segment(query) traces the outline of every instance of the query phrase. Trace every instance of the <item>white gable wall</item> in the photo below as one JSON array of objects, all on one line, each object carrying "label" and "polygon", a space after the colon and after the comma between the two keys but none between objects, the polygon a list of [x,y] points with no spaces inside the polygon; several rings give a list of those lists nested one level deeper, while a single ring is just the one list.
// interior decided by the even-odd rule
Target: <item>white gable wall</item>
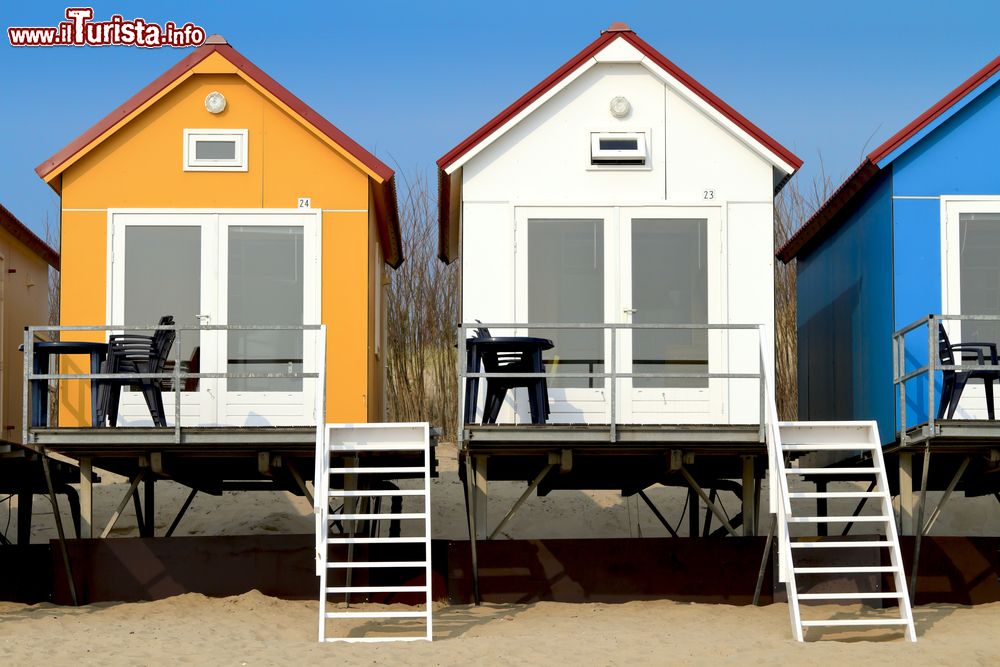
[{"label": "white gable wall", "polygon": [[[719,208],[725,247],[718,250],[723,255],[724,316],[730,323],[773,323],[772,219],[773,215],[772,166],[756,152],[640,63],[598,62],[524,119],[481,150],[463,166],[462,253],[464,321],[515,321],[515,206],[542,206],[713,205]],[[603,170],[590,168],[590,133],[594,131],[646,131],[650,150],[649,170]],[[729,422],[756,422],[758,413],[758,388],[754,381],[731,381],[725,402]],[[756,336],[743,334],[730,336],[727,362],[732,372],[756,372]],[[632,112],[626,119],[615,119],[609,112],[610,99],[621,94],[632,104]]]}]

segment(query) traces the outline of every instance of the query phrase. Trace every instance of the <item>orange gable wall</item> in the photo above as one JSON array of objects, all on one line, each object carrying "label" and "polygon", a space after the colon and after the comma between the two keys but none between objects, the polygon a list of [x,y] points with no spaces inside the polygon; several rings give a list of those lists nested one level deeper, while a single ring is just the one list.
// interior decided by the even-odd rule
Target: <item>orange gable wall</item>
[{"label": "orange gable wall", "polygon": [[[313,208],[323,208],[321,317],[327,328],[327,421],[364,422],[368,415],[368,337],[369,263],[368,176],[236,73],[224,58],[215,53],[195,69],[206,73],[191,76],[65,170],[62,176],[62,271],[61,324],[105,324],[107,316],[107,282],[108,208],[295,208],[298,197],[311,197]],[[248,128],[249,168],[247,172],[183,172],[183,132],[184,128]],[[64,382],[60,418],[62,426],[89,424],[89,390],[82,381]],[[204,109],[205,96],[216,89],[224,94],[229,104],[224,112],[215,116]],[[63,372],[82,372],[86,360],[72,359]]]}]

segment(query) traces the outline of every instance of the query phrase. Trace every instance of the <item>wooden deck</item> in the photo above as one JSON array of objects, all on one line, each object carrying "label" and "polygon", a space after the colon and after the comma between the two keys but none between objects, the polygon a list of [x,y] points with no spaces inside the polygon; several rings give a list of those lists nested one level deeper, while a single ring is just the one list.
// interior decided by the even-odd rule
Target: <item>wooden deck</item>
[{"label": "wooden deck", "polygon": [[[316,428],[312,426],[277,427],[209,427],[157,428],[36,428],[29,431],[31,443],[25,447],[35,451],[59,454],[79,462],[83,537],[97,536],[93,522],[92,486],[97,480],[95,468],[109,471],[126,477],[132,482],[129,494],[137,493],[137,485],[143,484],[144,514],[153,517],[155,481],[168,479],[189,487],[193,491],[216,495],[228,490],[284,490],[311,498],[311,487],[306,484],[313,480],[316,445]],[[413,466],[415,462],[423,463],[423,452],[403,453],[395,452],[367,457],[374,465],[389,467]],[[404,474],[365,475],[368,484],[408,477]],[[436,457],[431,453],[431,474],[436,476]],[[152,527],[139,531],[146,536],[152,536]]]}]

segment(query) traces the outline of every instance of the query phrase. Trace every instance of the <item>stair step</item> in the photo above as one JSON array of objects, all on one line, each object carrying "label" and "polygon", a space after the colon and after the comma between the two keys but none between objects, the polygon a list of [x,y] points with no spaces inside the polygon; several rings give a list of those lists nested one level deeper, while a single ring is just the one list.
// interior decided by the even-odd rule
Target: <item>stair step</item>
[{"label": "stair step", "polygon": [[809,541],[807,542],[789,542],[790,547],[794,549],[838,548],[883,547],[890,547],[894,544],[889,541]]},{"label": "stair step", "polygon": [[329,449],[330,453],[377,452],[414,451],[424,451],[426,448],[423,443],[378,443],[374,444],[355,444],[331,445]]},{"label": "stair step", "polygon": [[838,566],[834,567],[794,567],[792,572],[806,574],[839,574],[862,573],[888,573],[901,572],[900,568],[893,566]]},{"label": "stair step", "polygon": [[829,467],[827,468],[785,468],[785,473],[791,475],[791,474],[800,475],[849,474],[876,474],[882,472],[881,469],[872,467],[853,468],[849,467]]},{"label": "stair step", "polygon": [[393,544],[416,543],[424,543],[428,539],[424,537],[343,537],[341,538],[329,538],[326,540],[327,544]]},{"label": "stair step", "polygon": [[418,467],[406,466],[394,466],[386,467],[331,467],[328,471],[332,474],[427,474],[427,468],[422,466]]},{"label": "stair step", "polygon": [[331,497],[380,497],[403,496],[422,496],[427,494],[427,491],[420,489],[380,489],[376,490],[330,490],[328,495]]},{"label": "stair step", "polygon": [[849,491],[841,492],[835,491],[833,492],[792,492],[788,493],[788,499],[826,499],[849,498],[878,498],[885,497],[884,493],[880,491],[874,491],[870,492],[864,491]]},{"label": "stair step", "polygon": [[352,562],[327,562],[327,568],[332,569],[378,568],[422,568],[427,566],[427,561],[356,561]]},{"label": "stair step", "polygon": [[871,451],[880,445],[868,443],[816,443],[794,444],[783,444],[781,448],[785,451]]},{"label": "stair step", "polygon": [[410,586],[400,585],[398,586],[338,586],[328,587],[325,589],[328,594],[337,593],[391,593],[414,592],[420,592],[427,593],[427,586]]},{"label": "stair step", "polygon": [[801,593],[797,595],[800,600],[841,600],[864,599],[902,599],[902,594],[895,592],[855,592],[853,593]]},{"label": "stair step", "polygon": [[860,515],[858,516],[828,516],[824,517],[812,516],[799,516],[786,518],[788,523],[830,523],[871,522],[879,522],[894,521],[893,517],[866,515]]},{"label": "stair step", "polygon": [[366,520],[379,520],[402,519],[427,519],[427,513],[357,513],[353,514],[330,514],[330,521]]},{"label": "stair step", "polygon": [[365,618],[428,618],[430,612],[426,611],[381,611],[377,612],[373,611],[354,611],[350,612],[328,612],[324,614],[327,619],[342,619]]},{"label": "stair step", "polygon": [[873,626],[896,625],[909,625],[909,620],[900,618],[898,619],[839,619],[817,620],[804,620],[800,622],[803,627],[842,626]]}]

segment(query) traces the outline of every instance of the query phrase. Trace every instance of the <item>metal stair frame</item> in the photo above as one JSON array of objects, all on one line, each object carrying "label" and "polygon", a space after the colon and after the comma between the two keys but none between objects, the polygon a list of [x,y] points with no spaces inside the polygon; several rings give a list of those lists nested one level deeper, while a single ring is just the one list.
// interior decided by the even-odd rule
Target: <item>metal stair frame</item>
[{"label": "metal stair frame", "polygon": [[[776,529],[779,549],[778,558],[779,581],[785,583],[793,635],[797,641],[804,642],[803,629],[807,627],[868,626],[895,625],[905,626],[906,638],[916,643],[916,635],[907,587],[881,443],[876,422],[800,422],[783,424],[779,422],[773,388],[773,370],[766,355],[772,349],[766,324],[760,330],[762,380],[767,404],[763,409],[770,475],[769,494],[769,510],[776,515]],[[816,474],[816,470],[839,471],[846,469],[835,467],[809,468],[787,468],[785,462],[785,452],[812,452],[871,451],[877,496],[881,501],[880,520],[886,527],[885,547],[890,549],[890,567],[864,568],[864,571],[892,571],[896,590],[890,593],[798,594],[792,549],[813,548],[872,548],[872,541],[826,543],[818,542],[791,542],[788,530],[789,523],[807,517],[797,516],[792,511],[791,500],[812,497],[870,497],[861,492],[859,496],[846,496],[811,494],[790,494],[788,486],[788,474]],[[833,599],[897,599],[900,613],[900,619],[875,619],[801,620],[800,600]],[[814,449],[807,443],[782,444],[781,427],[820,426],[865,428],[868,437],[862,442],[817,442]],[[804,572],[849,573],[859,570],[845,567],[809,568]],[[862,517],[840,517],[858,521]]]},{"label": "metal stair frame", "polygon": [[[318,640],[324,642],[374,643],[379,642],[433,640],[431,539],[430,456],[430,431],[428,423],[373,423],[369,424],[328,424],[322,429],[323,435],[317,437],[316,484],[314,496],[314,509],[316,516],[316,572],[320,580],[319,601]],[[422,636],[344,637],[328,637],[327,621],[331,619],[375,619],[380,618],[424,618],[426,631]],[[424,610],[418,611],[365,611],[343,610],[327,612],[327,597],[332,594],[371,593],[386,593],[390,592],[406,593],[425,592]],[[381,519],[417,520],[423,522],[423,537],[406,537],[354,536],[342,538],[329,538],[328,533],[332,521],[375,520]],[[331,500],[339,498],[365,501],[390,496],[423,496],[423,512],[388,513],[354,510],[343,515],[330,512]],[[425,585],[371,586],[352,585],[350,573],[362,568],[424,568]],[[330,476],[336,474],[345,476],[345,485],[352,476],[355,484],[359,475],[414,474],[423,474],[423,489],[331,489]],[[424,543],[424,559],[417,561],[353,561],[353,546],[359,544],[403,544]],[[423,464],[418,466],[363,466],[362,459],[366,453],[405,452],[411,454],[423,451]],[[349,552],[348,561],[328,561],[329,544],[347,544]],[[348,573],[347,586],[327,586],[327,576],[330,569],[345,569]],[[366,432],[373,433],[372,443],[341,441],[340,434]],[[354,463],[330,467],[331,454],[349,455]],[[409,442],[385,442],[385,435],[398,432]]]}]

